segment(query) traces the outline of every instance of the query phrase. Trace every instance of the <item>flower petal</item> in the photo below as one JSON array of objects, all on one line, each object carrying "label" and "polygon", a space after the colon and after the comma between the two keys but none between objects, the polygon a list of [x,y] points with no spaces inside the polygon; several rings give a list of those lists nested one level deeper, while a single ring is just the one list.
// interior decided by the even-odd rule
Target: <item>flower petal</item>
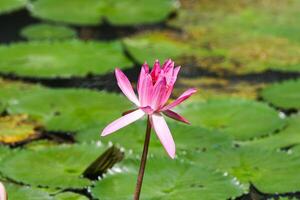
[{"label": "flower petal", "polygon": [[155,84],[152,95],[150,96],[152,97],[150,103],[151,103],[151,107],[155,110],[156,110],[162,106],[163,106],[165,102],[163,102],[163,100],[165,96],[167,91],[166,81],[165,77]]},{"label": "flower petal", "polygon": [[143,107],[148,106],[151,101],[152,92],[153,90],[152,79],[150,74],[147,74],[143,80],[141,80],[141,84],[139,92],[139,100],[141,105],[139,106]]},{"label": "flower petal", "polygon": [[115,70],[115,74],[119,88],[120,88],[126,97],[136,105],[139,106],[140,104],[136,95],[135,94],[130,82],[126,76],[120,69],[116,68]]},{"label": "flower petal", "polygon": [[0,181],[0,200],[7,200],[7,196],[6,191],[4,186]]},{"label": "flower petal", "polygon": [[142,82],[149,72],[149,67],[147,63],[145,62],[142,67],[141,70],[137,84],[137,89],[138,93],[140,93]]},{"label": "flower petal", "polygon": [[174,101],[163,108],[162,111],[168,110],[176,106],[181,103],[187,99],[198,90],[194,89],[196,88],[190,88],[181,95]]},{"label": "flower petal", "polygon": [[106,126],[104,130],[102,131],[101,136],[105,136],[110,134],[130,124],[144,116],[146,114],[141,110],[139,109],[135,111],[123,116],[109,124],[110,125]]},{"label": "flower petal", "polygon": [[164,114],[169,117],[175,120],[188,124],[190,124],[190,122],[182,116],[175,112],[170,110],[165,110],[167,111],[163,111]]},{"label": "flower petal", "polygon": [[175,144],[173,138],[166,122],[162,115],[158,114],[155,114],[151,115],[151,121],[154,129],[160,141],[164,147],[170,157],[173,158],[175,157]]}]

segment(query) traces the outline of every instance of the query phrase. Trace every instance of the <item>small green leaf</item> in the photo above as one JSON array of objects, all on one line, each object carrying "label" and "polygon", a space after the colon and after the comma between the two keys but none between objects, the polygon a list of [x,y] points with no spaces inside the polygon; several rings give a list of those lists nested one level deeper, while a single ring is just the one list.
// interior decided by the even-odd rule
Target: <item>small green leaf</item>
[{"label": "small green leaf", "polygon": [[0,14],[7,13],[23,8],[26,5],[28,0],[1,0],[0,3]]},{"label": "small green leaf", "polygon": [[71,28],[66,26],[49,24],[43,23],[39,23],[41,24],[35,24],[27,26],[21,30],[21,36],[29,40],[49,40],[64,39],[75,38],[76,36],[76,31]]},{"label": "small green leaf", "polygon": [[271,85],[267,87],[261,92],[261,96],[267,101],[276,106],[285,109],[300,109],[300,92],[299,94],[300,88],[300,80],[289,80],[291,81],[287,81],[280,83],[278,83]]},{"label": "small green leaf", "polygon": [[[232,177],[222,175],[224,174],[203,167],[181,162],[177,160],[163,159],[148,159],[143,185],[143,189],[141,195],[141,199],[148,200],[152,200],[156,199],[167,200],[195,199],[200,200],[216,200],[233,198],[241,195],[244,191],[241,185],[235,183]],[[138,161],[132,160],[125,160],[118,169],[122,171],[112,174],[108,174],[104,179],[97,182],[95,187],[91,188],[92,195],[96,198],[104,200],[112,199],[117,200],[131,200],[133,197],[138,169]]]},{"label": "small green leaf", "polygon": [[64,192],[62,193],[57,194],[59,195],[55,195],[54,200],[88,200],[88,198],[82,195],[71,192]]}]

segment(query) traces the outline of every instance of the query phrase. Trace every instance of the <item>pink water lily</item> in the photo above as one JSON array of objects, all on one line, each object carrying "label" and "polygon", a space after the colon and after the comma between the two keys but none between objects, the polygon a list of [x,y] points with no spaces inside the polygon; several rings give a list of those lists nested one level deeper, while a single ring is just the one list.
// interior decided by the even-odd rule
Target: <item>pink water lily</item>
[{"label": "pink water lily", "polygon": [[171,109],[180,104],[196,92],[196,89],[192,88],[186,91],[170,104],[167,104],[168,100],[169,99],[176,81],[180,66],[174,68],[174,63],[170,58],[161,67],[158,59],[154,64],[152,71],[151,72],[147,63],[142,66],[137,85],[138,98],[136,95],[129,80],[126,76],[120,69],[116,69],[115,73],[118,85],[126,97],[138,107],[136,109],[125,112],[125,115],[111,123],[103,130],[101,135],[104,136],[108,135],[132,123],[146,115],[148,115],[152,126],[154,129],[160,141],[171,158],[175,158],[175,144],[173,138],[166,122],[162,114],[163,114],[171,118],[185,123],[189,123],[184,117],[173,111]]},{"label": "pink water lily", "polygon": [[7,200],[7,196],[4,185],[0,182],[0,200]]}]

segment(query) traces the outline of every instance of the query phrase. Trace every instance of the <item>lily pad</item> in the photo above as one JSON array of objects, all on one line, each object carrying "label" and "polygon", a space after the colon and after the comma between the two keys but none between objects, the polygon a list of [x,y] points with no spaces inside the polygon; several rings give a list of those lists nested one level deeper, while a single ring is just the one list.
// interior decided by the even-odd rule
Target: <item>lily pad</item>
[{"label": "lily pad", "polygon": [[21,30],[21,36],[29,40],[50,40],[75,38],[76,36],[76,31],[71,28],[66,26],[49,24],[43,23],[39,23],[41,24],[36,24],[30,25],[26,27]]},{"label": "lily pad", "polygon": [[9,199],[10,200],[53,200],[53,199],[50,195],[50,194],[40,189],[27,186],[22,186],[10,183],[3,182],[6,188]]},{"label": "lily pad", "polygon": [[252,141],[247,141],[239,144],[241,145],[252,146],[260,148],[264,148],[276,150],[280,149],[289,148],[300,144],[300,114],[297,114],[287,118],[287,124],[285,128],[279,132],[271,135],[267,137],[256,139]]},{"label": "lily pad", "polygon": [[236,99],[210,99],[203,102],[194,103],[190,103],[182,106],[178,108],[179,112],[183,114],[186,118],[190,120],[192,124],[203,126],[209,128],[218,129],[223,131],[227,134],[233,136],[237,140],[245,140],[270,134],[277,130],[281,129],[285,124],[285,120],[281,119],[278,112],[272,108],[265,104],[250,100]]},{"label": "lily pad", "polygon": [[85,76],[89,74],[104,74],[110,72],[117,66],[122,68],[130,66],[131,62],[126,58],[122,51],[123,51],[120,42],[116,41],[112,42],[85,42],[77,40],[71,40],[69,41],[52,41],[54,42],[44,41],[26,42],[0,46],[0,57],[1,61],[0,66],[0,72],[4,74],[14,74],[20,76],[24,76],[44,78],[66,77],[77,76]]},{"label": "lily pad", "polygon": [[[231,147],[233,144],[231,138],[217,131],[213,131],[209,130],[199,127],[184,125],[174,122],[168,122],[169,127],[171,131],[176,144],[177,153],[182,154],[187,150],[200,151],[204,151],[211,150],[216,148],[225,147]],[[99,140],[105,144],[112,143],[120,146],[131,152],[140,154],[143,148],[144,139],[145,137],[146,121],[140,121],[122,129],[117,132],[106,137],[99,137],[99,128],[96,127],[79,132],[74,138],[81,142],[91,141],[95,141]],[[152,130],[150,142],[149,154],[162,155],[166,155],[161,144],[155,134]]]},{"label": "lily pad", "polygon": [[[147,167],[141,195],[141,199],[150,200],[158,199],[165,200],[193,199],[204,200],[216,200],[233,198],[241,195],[244,191],[241,185],[235,183],[232,177],[228,176],[225,176],[221,173],[201,167],[187,163],[181,162],[177,160],[163,159],[149,159],[147,163]],[[138,170],[138,161],[128,160],[124,162],[122,167],[120,169],[124,172],[107,175],[104,179],[97,182],[95,187],[91,188],[92,195],[96,198],[104,200],[112,199],[119,200],[127,200],[132,199]]]},{"label": "lily pad", "polygon": [[112,24],[121,25],[127,25],[146,24],[160,22],[164,20],[175,10],[178,5],[177,0],[142,0],[138,1],[130,0],[117,1],[109,0],[65,0],[63,3],[58,0],[39,0],[34,2],[33,2],[30,8],[32,15],[39,18],[59,22],[68,23],[76,25],[96,25],[101,23],[104,18],[108,19]]},{"label": "lily pad", "polygon": [[278,107],[285,109],[300,109],[300,93],[299,95],[300,87],[300,80],[289,80],[291,81],[286,81],[281,83],[277,83],[269,86],[262,90],[261,95],[265,100]]},{"label": "lily pad", "polygon": [[121,113],[126,110],[130,109],[130,103],[122,96],[115,94],[110,94],[106,92],[99,92],[83,89],[50,89],[34,85],[27,85],[19,83],[13,84],[4,84],[0,89],[1,96],[0,97],[0,102],[7,104],[7,112],[13,114],[26,113],[31,117],[40,122],[47,130],[58,131],[76,131],[81,130],[92,125],[99,128],[99,132],[103,123],[111,122],[111,120],[121,116]]},{"label": "lily pad", "polygon": [[36,150],[23,150],[16,153],[3,161],[0,168],[1,172],[11,179],[34,186],[41,186],[53,188],[82,188],[91,184],[90,180],[86,179],[81,176],[86,167],[100,155],[104,152],[105,148],[104,146],[100,146],[96,144],[83,144],[79,145],[63,145]]},{"label": "lily pad", "polygon": [[8,144],[13,144],[32,139],[39,137],[40,133],[39,128],[40,130],[40,125],[37,123],[29,119],[28,116],[23,114],[24,115],[16,115],[0,117],[0,142]]},{"label": "lily pad", "polygon": [[99,10],[104,17],[111,23],[115,25],[127,25],[148,24],[160,22],[166,19],[171,13],[175,11],[176,7],[178,7],[179,3],[177,0],[138,0],[140,1],[130,0],[115,1],[113,0],[104,0],[102,5],[101,5]]},{"label": "lily pad", "polygon": [[217,169],[225,173],[233,176],[237,178],[237,181],[245,185],[252,183],[260,191],[266,193],[286,193],[299,191],[300,187],[299,180],[300,176],[298,172],[300,165],[300,154],[288,154],[285,152],[278,152],[255,147],[242,147],[234,149],[229,149],[229,148],[212,152],[204,152],[190,155],[197,165],[204,165],[213,169]]},{"label": "lily pad", "polygon": [[133,37],[127,38],[124,41],[125,46],[130,54],[140,63],[144,63],[146,61],[153,61],[157,59],[161,61],[171,58],[176,61],[181,57],[187,54],[196,54],[196,50],[177,37],[167,32],[148,32],[150,33],[140,34]]},{"label": "lily pad", "polygon": [[62,193],[57,194],[59,195],[55,195],[54,200],[88,200],[88,198],[82,195],[71,192],[64,192]]},{"label": "lily pad", "polygon": [[31,3],[30,9],[31,13],[34,17],[42,18],[41,19],[54,21],[72,24],[77,25],[95,25],[101,23],[101,14],[99,11],[99,5],[104,2],[101,0],[64,0],[63,2],[59,0],[38,0]]},{"label": "lily pad", "polygon": [[1,0],[0,5],[0,14],[7,13],[23,8],[27,4],[28,0]]}]

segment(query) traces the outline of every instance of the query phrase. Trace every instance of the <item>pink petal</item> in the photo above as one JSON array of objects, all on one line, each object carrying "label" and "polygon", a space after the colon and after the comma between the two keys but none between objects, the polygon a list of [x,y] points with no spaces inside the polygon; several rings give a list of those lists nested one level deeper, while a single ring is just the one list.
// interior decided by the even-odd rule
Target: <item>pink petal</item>
[{"label": "pink petal", "polygon": [[154,64],[153,68],[150,74],[151,74],[152,78],[152,79],[155,83],[157,80],[158,75],[159,75],[161,70],[159,61],[157,59]]},{"label": "pink petal", "polygon": [[104,130],[102,131],[101,136],[105,136],[110,134],[130,124],[144,116],[145,114],[141,109],[134,111],[126,115],[125,115],[109,124],[110,125],[106,126]]},{"label": "pink petal", "polygon": [[7,200],[6,190],[5,189],[4,185],[0,182],[0,200]]},{"label": "pink petal", "polygon": [[138,93],[140,92],[141,88],[142,82],[149,72],[149,67],[147,63],[145,62],[142,67],[141,70],[137,84],[137,89]]},{"label": "pink petal", "polygon": [[164,101],[163,103],[162,101],[164,98],[167,91],[166,81],[165,77],[155,84],[153,91],[152,96],[150,103],[151,101],[151,107],[155,110],[164,105]]},{"label": "pink petal", "polygon": [[181,103],[187,99],[198,90],[194,89],[196,88],[190,88],[181,95],[174,101],[168,105],[163,108],[162,111],[168,110],[176,106]]},{"label": "pink petal", "polygon": [[173,158],[175,157],[175,144],[172,136],[167,124],[162,115],[158,114],[155,114],[151,115],[151,121],[155,131],[160,141],[164,147],[170,157]]},{"label": "pink petal", "polygon": [[167,111],[163,111],[164,114],[169,117],[175,120],[180,121],[187,124],[190,124],[190,122],[182,116],[177,113],[170,110],[165,110]]},{"label": "pink petal", "polygon": [[139,93],[139,100],[142,107],[144,107],[149,105],[151,101],[151,98],[153,90],[152,79],[150,74],[149,74],[142,80]]},{"label": "pink petal", "polygon": [[165,71],[167,71],[173,66],[174,68],[174,62],[170,59],[168,59],[168,61],[167,59],[163,65],[162,69]]},{"label": "pink petal", "polygon": [[139,106],[139,102],[135,94],[130,82],[126,76],[120,69],[116,68],[115,70],[115,74],[117,81],[119,87],[128,99],[138,106]]}]

